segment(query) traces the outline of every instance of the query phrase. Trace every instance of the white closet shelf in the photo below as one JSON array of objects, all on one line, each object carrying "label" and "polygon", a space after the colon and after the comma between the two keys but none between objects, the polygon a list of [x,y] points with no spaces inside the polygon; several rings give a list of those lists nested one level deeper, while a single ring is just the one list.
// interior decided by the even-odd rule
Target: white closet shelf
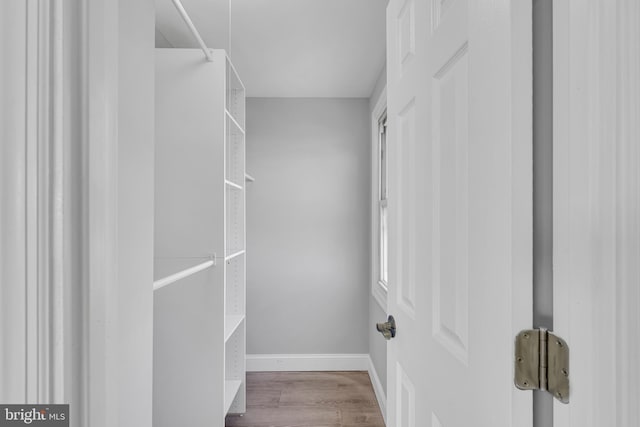
[{"label": "white closet shelf", "polygon": [[243,315],[225,315],[225,336],[224,338],[225,344],[237,329],[245,318],[245,316]]},{"label": "white closet shelf", "polygon": [[227,414],[242,384],[242,380],[225,380],[225,395],[224,397],[225,407],[224,413]]},{"label": "white closet shelf", "polygon": [[245,174],[245,181],[250,182],[255,182],[255,178],[252,176],[246,173]]},{"label": "white closet shelf", "polygon": [[243,189],[243,186],[240,185],[233,182],[229,180],[225,180],[225,184],[229,187],[234,189],[241,190]]},{"label": "white closet shelf", "polygon": [[245,250],[240,250],[231,253],[227,256],[225,257],[225,261],[229,261],[245,253]]},{"label": "white closet shelf", "polygon": [[243,128],[238,122],[231,112],[227,109],[225,109],[225,112],[227,116],[235,125],[238,131],[240,131],[244,136],[245,132]]}]

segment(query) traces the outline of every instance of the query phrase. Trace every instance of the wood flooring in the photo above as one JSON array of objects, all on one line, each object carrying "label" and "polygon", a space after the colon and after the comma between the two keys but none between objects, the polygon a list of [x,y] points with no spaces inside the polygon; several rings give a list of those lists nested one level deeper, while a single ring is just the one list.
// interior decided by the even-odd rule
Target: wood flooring
[{"label": "wood flooring", "polygon": [[247,412],[243,416],[231,415],[226,418],[226,427],[385,427],[384,422],[367,372],[248,372],[247,377]]}]

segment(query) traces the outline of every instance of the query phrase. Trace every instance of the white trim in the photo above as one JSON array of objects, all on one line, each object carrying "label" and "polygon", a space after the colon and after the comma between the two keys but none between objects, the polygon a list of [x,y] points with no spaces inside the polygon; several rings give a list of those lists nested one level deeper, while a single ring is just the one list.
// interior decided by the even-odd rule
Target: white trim
[{"label": "white trim", "polygon": [[3,77],[0,86],[2,108],[0,110],[2,125],[0,129],[0,196],[2,200],[0,217],[0,304],[3,320],[0,324],[0,336],[2,343],[0,354],[0,397],[4,402],[28,400],[29,391],[28,372],[34,365],[27,357],[30,346],[27,329],[32,314],[28,312],[28,298],[32,297],[27,279],[29,273],[27,240],[26,242],[28,213],[31,208],[26,180],[28,165],[27,148],[30,136],[27,131],[30,114],[28,94],[25,89],[28,85],[27,58],[31,52],[27,43],[28,4],[24,2],[1,2],[0,7],[0,37],[13,42],[3,44],[3,71]]},{"label": "white trim", "polygon": [[605,2],[594,0],[561,0],[553,3],[554,131],[554,202],[554,249],[554,329],[570,344],[571,392],[569,405],[554,403],[554,424],[565,427],[612,425],[637,426],[640,422],[640,369],[638,365],[640,322],[637,310],[640,299],[638,284],[640,280],[640,220],[638,216],[640,205],[640,125],[640,85],[637,77],[640,70],[640,30],[637,24],[640,17],[640,6],[636,0]]},{"label": "white trim", "polygon": [[67,240],[64,214],[65,186],[65,151],[64,125],[65,121],[64,82],[64,41],[63,37],[65,29],[63,1],[59,0],[50,3],[48,12],[50,16],[51,30],[50,54],[47,65],[51,74],[48,84],[52,86],[47,92],[51,98],[42,108],[51,108],[51,114],[48,118],[51,123],[43,123],[42,133],[50,124],[50,141],[43,141],[49,145],[47,154],[48,174],[48,182],[42,185],[48,192],[45,204],[47,211],[46,217],[47,226],[42,226],[46,231],[49,242],[43,242],[42,257],[46,257],[50,264],[44,280],[48,280],[51,313],[47,318],[51,323],[50,347],[49,376],[51,383],[48,388],[52,394],[47,400],[54,403],[69,402],[72,394],[66,380],[70,375],[76,375],[80,370],[71,371],[69,367],[76,365],[65,361],[71,360],[70,351],[77,336],[71,329],[70,325],[72,321],[67,322],[68,314],[65,297],[68,285],[65,276],[69,262],[64,248]]},{"label": "white trim", "polygon": [[247,372],[257,372],[264,371],[268,372],[287,371],[369,371],[369,354],[247,354],[246,367]]},{"label": "white trim", "polygon": [[372,294],[375,300],[385,313],[387,312],[387,300],[388,290],[382,282],[378,280],[374,280],[372,288]]},{"label": "white trim", "polygon": [[104,427],[119,424],[118,387],[120,374],[118,360],[118,285],[119,281],[118,250],[118,73],[118,42],[119,2],[93,2],[82,0],[85,12],[79,22],[82,39],[80,59],[83,75],[81,93],[82,116],[76,123],[81,130],[87,152],[82,162],[85,180],[82,188],[85,228],[82,245],[88,255],[82,261],[84,298],[81,318],[84,326],[81,337],[83,374],[82,383],[82,419],[78,424]]},{"label": "white trim", "polygon": [[2,84],[2,118],[12,125],[2,129],[3,142],[0,146],[0,192],[7,204],[0,213],[0,309],[8,321],[0,324],[1,341],[12,351],[0,352],[0,397],[5,402],[68,403],[76,425],[107,426],[115,425],[150,425],[150,410],[147,424],[136,419],[125,424],[118,404],[122,399],[122,348],[126,348],[119,337],[118,323],[123,311],[117,285],[123,280],[118,274],[118,131],[118,61],[120,50],[119,1],[59,0],[30,0],[26,2],[0,2],[1,34],[15,41],[5,55],[11,65]]},{"label": "white trim", "polygon": [[[510,2],[510,32],[511,36],[509,57],[510,67],[509,95],[508,126],[510,145],[510,169],[509,180],[511,189],[510,240],[511,285],[508,289],[511,314],[511,337],[515,337],[519,331],[531,325],[533,314],[532,291],[533,227],[533,168],[532,154],[533,140],[532,126],[533,108],[533,74],[532,39],[533,35],[532,2]],[[510,394],[511,410],[510,426],[533,426],[533,413],[532,394],[522,392],[512,385]],[[511,339],[508,354],[514,354],[513,339]],[[497,64],[493,64],[497,68],[501,67]]]},{"label": "white trim", "polygon": [[374,104],[371,114],[371,197],[371,294],[382,309],[383,311],[387,312],[387,290],[379,280],[378,250],[379,240],[378,231],[379,227],[378,222],[379,215],[378,196],[378,137],[379,121],[387,106],[386,84]]},{"label": "white trim", "polygon": [[[49,94],[39,94],[40,89],[48,90],[48,79],[41,79],[41,72],[48,76],[48,70],[41,69],[44,49],[39,49],[39,39],[46,34],[47,18],[46,8],[32,2],[26,2],[26,20],[25,31],[26,53],[25,76],[26,80],[25,91],[25,175],[24,179],[25,223],[25,255],[26,327],[26,397],[27,401],[37,401],[40,397],[41,379],[46,381],[48,378],[40,378],[41,367],[47,369],[46,362],[41,365],[41,358],[46,358],[48,342],[46,330],[40,330],[41,326],[48,327],[47,311],[47,288],[40,289],[42,281],[38,280],[40,264],[46,268],[46,260],[39,259],[41,234],[46,234],[46,230],[39,230],[41,223],[40,218],[43,213],[41,203],[45,198],[46,191],[39,191],[40,182],[47,183],[47,178],[38,164],[42,154],[41,147],[46,147],[48,132],[42,133],[42,119],[46,119],[49,112],[47,108],[42,108],[41,97]],[[40,313],[44,307],[44,322],[40,323]],[[39,120],[40,113],[46,114]],[[37,19],[41,13],[44,19]],[[40,344],[46,345],[43,349]]]},{"label": "white trim", "polygon": [[[377,130],[378,121],[387,106],[387,91],[386,86],[380,91],[378,98],[375,102],[372,112],[372,120],[374,120],[373,124]],[[377,140],[376,143],[377,145]]]},{"label": "white trim", "polygon": [[63,57],[59,36],[62,28],[61,1],[33,1],[0,5],[0,14],[9,17],[0,28],[3,37],[14,40],[13,48],[3,52],[6,60],[14,65],[7,69],[3,91],[3,121],[12,124],[3,129],[3,145],[0,155],[0,192],[6,204],[0,214],[0,235],[4,236],[0,249],[0,309],[10,321],[0,328],[3,342],[8,350],[0,356],[0,396],[6,402],[35,402],[62,403],[65,368],[63,362],[64,348],[70,341],[63,324],[63,282],[60,278],[64,256],[57,248],[63,242],[60,203],[63,198],[61,174],[64,164],[60,155],[64,142],[60,137],[62,80],[58,71]]},{"label": "white trim", "polygon": [[386,402],[387,404],[386,394],[383,387],[370,355],[369,354],[368,359],[369,364],[368,371],[373,387],[376,398],[384,420],[386,425],[387,421],[386,414]]},{"label": "white trim", "polygon": [[616,326],[618,338],[618,345],[616,358],[617,400],[618,425],[640,425],[640,409],[638,405],[640,398],[640,369],[636,360],[640,354],[640,344],[637,339],[640,334],[640,316],[637,309],[640,304],[640,267],[638,263],[640,256],[640,220],[638,216],[640,208],[640,126],[637,121],[640,116],[640,83],[637,78],[640,71],[640,30],[638,23],[640,16],[640,7],[635,0],[618,1],[617,41],[616,46],[619,51],[617,76],[618,84],[617,132],[618,136],[616,171],[617,202],[616,211],[616,258],[617,266],[615,274],[617,282],[616,309]]}]

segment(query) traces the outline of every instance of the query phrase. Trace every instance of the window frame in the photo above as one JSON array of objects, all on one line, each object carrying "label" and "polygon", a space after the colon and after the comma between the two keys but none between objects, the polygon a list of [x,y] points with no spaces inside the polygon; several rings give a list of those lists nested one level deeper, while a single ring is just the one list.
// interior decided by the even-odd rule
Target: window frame
[{"label": "window frame", "polygon": [[[371,115],[372,136],[371,140],[372,146],[371,214],[372,215],[371,238],[372,247],[371,254],[371,293],[382,309],[386,312],[387,308],[387,299],[389,283],[388,270],[389,255],[388,250],[388,226],[389,222],[388,191],[389,166],[388,161],[388,126],[385,133],[381,133],[381,126],[387,123],[386,87],[381,93],[376,102]],[[383,188],[382,161],[385,161],[386,181]],[[384,212],[386,216],[386,229],[383,230],[384,223],[380,220]],[[386,269],[382,272],[383,255],[386,255]],[[382,253],[383,244],[386,244],[386,254]],[[386,238],[383,242],[383,232],[386,232]],[[386,194],[382,194],[382,189],[386,189]]]},{"label": "window frame", "polygon": [[377,203],[378,207],[377,230],[377,242],[378,262],[377,277],[379,285],[383,287],[385,291],[388,291],[388,177],[387,136],[386,131],[387,121],[386,110],[378,121],[378,154],[377,158],[378,170],[378,188]]}]

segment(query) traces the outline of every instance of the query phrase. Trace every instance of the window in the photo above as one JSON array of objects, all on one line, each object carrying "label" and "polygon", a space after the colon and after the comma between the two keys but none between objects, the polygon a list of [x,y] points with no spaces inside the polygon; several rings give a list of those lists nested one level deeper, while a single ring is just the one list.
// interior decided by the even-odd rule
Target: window
[{"label": "window", "polygon": [[388,231],[387,174],[387,149],[386,126],[387,120],[385,112],[378,122],[378,183],[378,198],[377,196],[378,209],[378,282],[387,291],[388,275]]},{"label": "window", "polygon": [[386,90],[384,87],[376,100],[370,116],[371,136],[370,164],[371,168],[370,196],[371,240],[370,262],[371,268],[371,294],[382,309],[387,310],[388,287],[393,285],[389,281],[388,227],[389,223],[388,192],[389,168],[388,157],[389,149],[388,144],[386,104],[387,105]]}]

